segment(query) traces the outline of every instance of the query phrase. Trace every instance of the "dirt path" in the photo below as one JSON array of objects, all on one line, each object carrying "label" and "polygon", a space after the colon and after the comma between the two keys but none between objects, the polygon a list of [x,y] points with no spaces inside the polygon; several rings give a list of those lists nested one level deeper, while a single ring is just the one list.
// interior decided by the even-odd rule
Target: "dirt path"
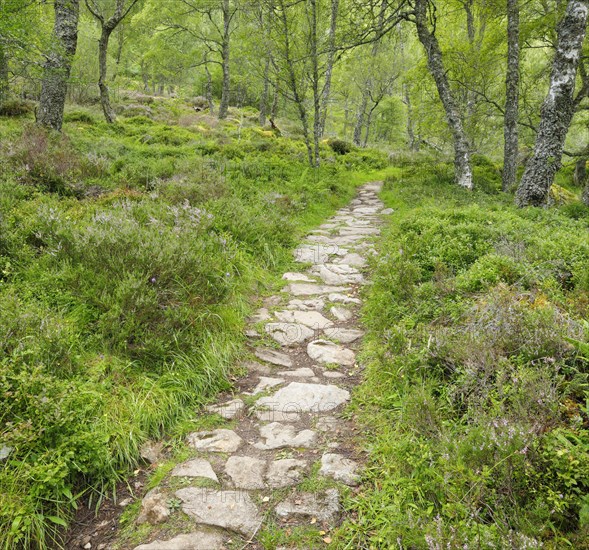
[{"label": "dirt path", "polygon": [[289,534],[299,528],[316,530],[315,540],[322,546],[329,542],[329,530],[341,520],[340,501],[341,484],[353,486],[359,482],[360,465],[351,445],[354,427],[340,415],[361,375],[355,356],[363,336],[357,316],[361,303],[357,292],[366,279],[362,270],[372,249],[371,240],[378,234],[384,207],[377,195],[381,186],[380,181],[363,185],[350,204],[308,236],[296,251],[296,259],[305,267],[299,272],[282,275],[288,284],[280,294],[266,299],[264,305],[251,320],[248,335],[256,360],[247,364],[248,376],[238,383],[238,392],[230,399],[209,408],[228,420],[225,428],[189,434],[187,443],[196,450],[196,456],[177,466],[166,482],[145,495],[138,524],[149,523],[157,526],[150,538],[158,539],[136,546],[135,550],[211,550],[229,548],[262,548],[262,544],[288,548]]}]

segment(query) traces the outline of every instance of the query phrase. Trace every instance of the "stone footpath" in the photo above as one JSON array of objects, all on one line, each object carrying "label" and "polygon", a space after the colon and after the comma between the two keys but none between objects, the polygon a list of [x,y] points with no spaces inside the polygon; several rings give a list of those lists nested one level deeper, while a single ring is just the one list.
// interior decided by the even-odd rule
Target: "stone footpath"
[{"label": "stone footpath", "polygon": [[[340,415],[350,396],[350,390],[360,382],[360,371],[355,358],[364,333],[358,327],[359,289],[366,281],[362,272],[367,256],[374,252],[371,243],[386,212],[377,195],[381,188],[381,181],[363,185],[350,204],[313,232],[294,253],[303,270],[284,274],[287,285],[280,294],[264,300],[264,306],[252,317],[247,333],[256,360],[245,364],[249,374],[238,383],[239,394],[208,408],[227,420],[227,428],[189,434],[187,441],[198,456],[177,466],[171,473],[172,482],[151,491],[144,497],[139,522],[161,526],[159,540],[137,546],[134,550],[210,550],[236,548],[261,548],[256,537],[264,525],[286,530],[298,525],[314,526],[324,535],[341,520],[339,483],[354,487],[359,481],[360,465],[352,444],[354,426]],[[190,521],[172,525],[180,509]],[[323,477],[330,478],[330,483],[317,483]]]}]

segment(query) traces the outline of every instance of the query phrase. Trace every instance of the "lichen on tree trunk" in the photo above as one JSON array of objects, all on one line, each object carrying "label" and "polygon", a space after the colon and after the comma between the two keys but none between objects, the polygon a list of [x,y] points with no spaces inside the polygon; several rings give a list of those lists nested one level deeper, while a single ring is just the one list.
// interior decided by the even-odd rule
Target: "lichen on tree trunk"
[{"label": "lichen on tree trunk", "polygon": [[53,31],[53,43],[50,51],[47,55],[44,69],[41,93],[37,118],[38,124],[60,131],[63,123],[63,115],[72,60],[75,54],[77,45],[79,12],[79,0],[54,0],[55,19]]},{"label": "lichen on tree trunk", "polygon": [[542,107],[540,124],[533,156],[527,164],[516,195],[517,206],[541,206],[545,204],[556,173],[560,167],[565,139],[575,110],[574,93],[578,66],[585,35],[589,5],[587,0],[569,0],[565,14],[558,28],[558,38],[556,52],[552,67],[549,90]]},{"label": "lichen on tree trunk", "polygon": [[473,182],[470,158],[470,149],[459,110],[451,89],[446,71],[443,62],[442,53],[437,39],[434,32],[429,28],[428,15],[429,0],[416,0],[414,14],[418,37],[426,52],[428,68],[436,84],[439,96],[445,111],[447,121],[453,136],[454,152],[455,178],[457,184],[468,189],[473,189]]}]

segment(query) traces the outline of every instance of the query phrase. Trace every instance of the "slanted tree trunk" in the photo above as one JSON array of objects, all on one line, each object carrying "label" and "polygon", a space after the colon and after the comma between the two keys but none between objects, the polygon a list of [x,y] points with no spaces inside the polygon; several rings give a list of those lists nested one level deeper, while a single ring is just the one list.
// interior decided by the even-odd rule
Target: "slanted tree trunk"
[{"label": "slanted tree trunk", "polygon": [[9,92],[9,73],[8,58],[5,51],[4,47],[2,43],[0,43],[0,103],[4,102],[8,98]]},{"label": "slanted tree trunk", "polygon": [[325,79],[322,93],[321,104],[321,109],[319,129],[319,138],[324,135],[331,88],[331,84],[335,57],[335,44],[339,6],[339,0],[331,0],[331,7],[330,26],[327,47],[328,51],[325,74]]},{"label": "slanted tree trunk", "polygon": [[279,89],[278,84],[276,81],[273,85],[273,99],[270,114],[270,119],[275,120],[278,112],[279,94]]},{"label": "slanted tree trunk", "polygon": [[319,142],[321,131],[321,97],[319,89],[319,59],[317,27],[317,0],[309,0],[309,4],[311,12],[310,15],[310,42],[312,69],[313,114],[313,158],[312,165],[317,168],[320,164],[319,149]]},{"label": "slanted tree trunk", "polygon": [[519,11],[518,0],[507,0],[507,61],[506,82],[506,98],[504,114],[504,163],[502,177],[502,185],[503,191],[509,191],[515,186],[516,180],[518,149],[519,90],[519,71],[520,57],[519,34]]},{"label": "slanted tree trunk", "polygon": [[55,18],[53,30],[53,42],[51,50],[46,57],[44,68],[41,93],[37,118],[38,124],[58,131],[62,129],[64,109],[72,61],[75,55],[77,45],[79,12],[79,0],[54,0],[54,6]]},{"label": "slanted tree trunk", "polygon": [[541,109],[541,119],[533,156],[527,164],[516,195],[517,206],[541,206],[546,203],[555,174],[560,167],[565,139],[575,110],[574,93],[577,71],[586,29],[589,6],[588,0],[569,0],[562,20],[559,25],[556,52],[552,67],[549,90]]},{"label": "slanted tree trunk", "polygon": [[115,59],[115,69],[112,78],[112,82],[114,83],[118,77],[119,73],[120,65],[122,58],[122,54],[125,41],[124,36],[124,26],[121,26],[117,34],[117,49]]},{"label": "slanted tree trunk", "polygon": [[586,179],[586,181],[584,189],[582,196],[582,202],[587,206],[589,206],[589,179]]},{"label": "slanted tree trunk", "polygon": [[441,50],[435,33],[430,30],[428,22],[429,16],[428,12],[429,0],[416,0],[414,14],[418,37],[425,49],[429,69],[436,84],[439,96],[445,111],[447,121],[453,136],[454,148],[455,179],[457,184],[467,189],[473,189],[472,172],[470,158],[470,149],[457,103],[452,92],[444,65]]},{"label": "slanted tree trunk", "polygon": [[221,46],[222,62],[222,92],[218,115],[218,119],[223,119],[227,117],[229,104],[230,92],[230,29],[232,16],[230,6],[230,0],[223,0],[222,4],[223,24],[223,33]]}]

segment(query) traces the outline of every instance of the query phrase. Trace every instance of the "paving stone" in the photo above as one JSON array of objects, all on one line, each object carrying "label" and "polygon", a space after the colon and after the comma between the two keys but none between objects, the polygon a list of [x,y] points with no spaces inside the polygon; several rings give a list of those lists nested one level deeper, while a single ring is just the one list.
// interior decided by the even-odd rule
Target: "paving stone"
[{"label": "paving stone", "polygon": [[263,322],[271,319],[272,318],[267,308],[259,308],[256,313],[249,318],[249,322],[253,324],[254,323]]},{"label": "paving stone", "polygon": [[306,378],[316,376],[313,370],[307,367],[302,367],[297,369],[288,371],[281,371],[276,374],[283,376],[289,377]]},{"label": "paving stone", "polygon": [[349,296],[339,293],[332,293],[328,295],[328,300],[332,302],[347,304],[353,304],[360,305],[363,303],[360,299]]},{"label": "paving stone", "polygon": [[249,338],[260,338],[261,336],[256,330],[252,329],[246,329],[245,331],[245,335]]},{"label": "paving stone", "polygon": [[269,464],[266,476],[266,481],[269,487],[274,488],[281,488],[294,485],[301,481],[303,475],[303,471],[306,467],[306,462],[302,460],[292,459],[281,459],[273,461]]},{"label": "paving stone", "polygon": [[285,354],[272,349],[266,348],[258,348],[253,352],[259,359],[267,362],[272,364],[284,367],[292,367],[293,363],[291,358]]},{"label": "paving stone", "polygon": [[318,274],[324,282],[329,285],[334,285],[357,284],[364,281],[363,275],[353,268],[344,264],[324,264],[316,267],[313,272]]},{"label": "paving stone", "polygon": [[285,387],[280,389],[272,395],[259,399],[255,405],[262,406],[273,407],[274,410],[296,410],[302,412],[325,412],[336,408],[347,401],[350,396],[348,391],[337,386],[333,385],[313,384],[297,382],[292,382]]},{"label": "paving stone", "polygon": [[314,446],[316,439],[316,434],[314,431],[307,429],[302,430],[297,433],[297,428],[291,424],[284,424],[277,422],[273,422],[260,428],[260,434],[263,440],[254,444],[254,447],[262,450],[275,449],[287,447],[301,447],[310,448]]},{"label": "paving stone", "polygon": [[307,353],[312,359],[324,364],[336,364],[346,366],[350,366],[354,364],[355,360],[355,356],[354,352],[327,340],[317,340],[308,344],[307,349]]},{"label": "paving stone", "polygon": [[325,285],[305,283],[292,283],[283,289],[283,291],[295,296],[305,296],[322,295],[332,293],[337,293],[348,292],[352,289],[346,287]]},{"label": "paving stone", "polygon": [[380,234],[380,230],[376,228],[370,227],[349,227],[340,229],[339,234],[343,236],[352,235],[376,235]]},{"label": "paving stone", "polygon": [[265,331],[276,341],[283,346],[293,346],[300,344],[313,337],[316,333],[311,329],[303,324],[295,323],[269,323],[265,325]]},{"label": "paving stone", "polygon": [[282,297],[278,295],[275,295],[264,298],[263,302],[266,307],[274,307],[280,305],[282,302]]},{"label": "paving stone", "polygon": [[341,343],[351,343],[363,337],[365,332],[357,329],[353,329],[338,327],[334,327],[323,331],[327,338],[334,340]]},{"label": "paving stone", "polygon": [[332,416],[323,416],[318,419],[316,425],[316,429],[323,432],[335,432],[340,422],[336,417]]},{"label": "paving stone", "polygon": [[317,311],[282,310],[275,313],[276,318],[286,323],[297,323],[305,325],[314,330],[320,330],[333,327],[334,323]]},{"label": "paving stone", "polygon": [[380,212],[380,214],[385,215],[390,215],[394,213],[394,209],[390,208],[386,208]]},{"label": "paving stone", "polygon": [[285,280],[289,281],[310,282],[314,282],[314,279],[304,274],[296,272],[288,272],[283,274],[282,279]]},{"label": "paving stone", "polygon": [[170,474],[175,477],[184,477],[207,478],[212,480],[218,483],[218,479],[210,463],[206,460],[200,458],[196,458],[187,461],[176,466]]},{"label": "paving stone", "polygon": [[252,392],[252,395],[256,395],[267,390],[272,388],[285,382],[284,378],[279,378],[267,377],[261,376],[258,384]]},{"label": "paving stone", "polygon": [[239,415],[245,409],[245,403],[241,399],[238,398],[216,405],[210,405],[205,409],[209,412],[218,414],[226,419],[232,419]]},{"label": "paving stone", "polygon": [[326,453],[322,456],[321,463],[321,468],[319,473],[324,476],[331,477],[337,481],[341,481],[347,485],[354,486],[358,484],[360,477],[357,473],[358,467],[358,463],[341,455],[333,453]]},{"label": "paving stone", "polygon": [[166,521],[170,515],[168,504],[169,495],[158,487],[156,487],[148,492],[142,500],[141,509],[139,516],[137,519],[137,524],[142,524],[147,523],[154,525],[162,523]]},{"label": "paving stone", "polygon": [[335,489],[329,489],[321,493],[296,493],[291,495],[284,501],[278,504],[275,509],[277,516],[289,519],[293,519],[306,520],[310,518],[317,518],[317,520],[332,524],[336,522],[340,511],[339,496],[339,492]]},{"label": "paving stone", "polygon": [[223,537],[220,533],[209,531],[200,530],[185,534],[179,535],[169,540],[165,541],[158,539],[148,544],[143,544],[134,548],[134,550],[221,550],[225,547],[223,541]]},{"label": "paving stone", "polygon": [[230,456],[225,466],[225,472],[232,480],[234,487],[248,490],[263,489],[265,486],[263,476],[266,469],[266,462],[257,458],[245,456],[234,456]]},{"label": "paving stone", "polygon": [[350,253],[340,258],[336,258],[332,261],[336,264],[345,264],[356,267],[362,267],[366,266],[367,262],[362,256],[357,253]]},{"label": "paving stone", "polygon": [[325,303],[324,299],[318,298],[313,298],[305,300],[294,299],[289,302],[286,308],[290,310],[311,311],[320,311],[324,309]]},{"label": "paving stone", "polygon": [[182,511],[199,524],[215,526],[234,531],[248,537],[253,536],[261,524],[262,518],[258,509],[247,492],[241,490],[227,491],[222,491],[203,488],[190,487],[178,490],[175,494],[182,502]]},{"label": "paving stone", "polygon": [[322,373],[324,377],[332,379],[338,379],[345,378],[345,374],[342,373],[337,371],[326,371]]},{"label": "paving stone", "polygon": [[162,441],[153,441],[149,440],[142,445],[140,449],[140,456],[145,460],[151,464],[155,464],[161,460],[163,454],[164,444]]},{"label": "paving stone", "polygon": [[267,409],[262,410],[255,410],[254,413],[257,419],[263,422],[282,422],[287,423],[298,422],[301,417],[299,413],[295,410],[285,410]]},{"label": "paving stone", "polygon": [[330,309],[330,313],[340,321],[344,322],[350,320],[353,316],[353,312],[346,308],[338,306],[332,306]]},{"label": "paving stone", "polygon": [[188,444],[197,450],[203,451],[218,452],[233,453],[241,446],[242,440],[234,431],[226,429],[216,429],[216,430],[191,433],[187,437]]},{"label": "paving stone", "polygon": [[328,261],[331,256],[344,256],[348,251],[338,245],[330,245],[328,246],[317,243],[318,244],[309,244],[298,247],[294,252],[295,261],[302,263],[311,263],[313,264],[324,263]]},{"label": "paving stone", "polygon": [[240,367],[247,370],[249,372],[256,372],[263,375],[272,374],[272,368],[267,365],[259,363],[255,361],[247,361],[240,364]]}]

